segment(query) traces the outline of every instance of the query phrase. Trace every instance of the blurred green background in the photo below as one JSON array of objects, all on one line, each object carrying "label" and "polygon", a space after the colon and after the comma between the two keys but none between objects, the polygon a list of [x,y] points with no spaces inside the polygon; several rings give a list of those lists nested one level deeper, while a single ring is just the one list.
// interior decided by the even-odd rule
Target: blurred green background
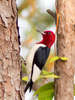
[{"label": "blurred green background", "polygon": [[[18,9],[18,23],[19,27],[20,39],[21,43],[20,48],[20,55],[25,59],[30,49],[35,43],[41,39],[41,34],[38,34],[40,33],[36,31],[39,30],[42,32],[45,30],[51,30],[55,33],[56,28],[54,20],[46,11],[48,9],[50,9],[55,12],[55,0],[16,0],[17,5]],[[55,45],[53,45],[51,49],[51,52],[49,57],[45,66],[45,69],[48,71],[54,71],[53,69],[54,63],[50,63],[50,58],[54,56],[55,56],[56,51],[55,49]],[[38,86],[39,88],[40,84],[42,84],[48,81],[49,80],[44,80],[41,82],[39,82]],[[29,100],[31,99],[31,96],[28,95],[29,98],[30,96],[30,99],[26,99]],[[33,97],[32,100],[34,100],[37,98],[33,99]]]},{"label": "blurred green background", "polygon": [[[50,10],[55,11],[55,0],[16,0],[17,5],[18,9],[18,23],[19,27],[20,39],[21,43],[20,48],[20,55],[25,59],[30,49],[37,41],[41,40],[42,37],[40,33],[36,31],[39,30],[42,32],[45,30],[51,30],[55,33],[56,28],[54,20],[47,12],[47,9],[52,9]],[[54,65],[53,61],[51,64],[50,62],[50,58],[54,56],[55,55],[54,44],[51,49],[51,52],[49,57],[45,66],[45,68],[48,72],[53,71],[53,67]],[[48,81],[52,81],[52,79],[42,79],[37,82],[35,82],[34,87],[36,89],[43,85],[44,84],[50,82]],[[33,95],[33,91],[31,94],[26,94],[27,98],[26,96],[27,100],[37,100],[37,97],[31,96]],[[25,66],[21,68],[23,68],[23,76],[25,76]]]},{"label": "blurred green background", "polygon": [[[30,49],[34,44],[35,43],[41,39],[41,34],[38,34],[40,33],[36,31],[38,30],[42,31],[41,32],[45,30],[53,30],[51,31],[55,32],[55,28],[56,30],[54,19],[45,11],[48,9],[52,9],[50,10],[55,11],[55,0],[16,0],[17,5],[18,9],[18,23],[19,27],[20,39],[21,43],[20,48],[21,48],[20,55],[25,59]],[[47,64],[46,66],[48,67],[45,67],[49,70],[47,71],[50,71],[51,67],[52,69],[53,63],[51,64],[49,63],[49,58]],[[54,47],[53,45],[51,52],[51,56],[48,58],[52,57],[52,55],[53,57],[55,53],[54,51]]]}]

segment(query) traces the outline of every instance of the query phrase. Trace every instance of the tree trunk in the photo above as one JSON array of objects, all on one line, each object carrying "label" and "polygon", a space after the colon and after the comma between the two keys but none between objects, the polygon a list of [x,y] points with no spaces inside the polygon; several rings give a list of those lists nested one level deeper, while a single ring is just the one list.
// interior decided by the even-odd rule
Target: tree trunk
[{"label": "tree trunk", "polygon": [[73,85],[74,75],[75,59],[75,0],[57,0],[57,7],[56,7],[59,14],[60,14],[59,25],[57,36],[57,55],[61,57],[68,57],[68,61],[60,61],[60,60],[56,62],[55,67],[55,74],[59,75],[60,77],[60,79],[55,79],[55,100],[72,100],[74,99],[73,90]]},{"label": "tree trunk", "polygon": [[0,100],[21,100],[20,95],[20,68],[19,57],[20,59],[19,54],[19,50],[18,35],[17,26],[16,22],[17,18],[16,1],[14,0],[0,0]]}]

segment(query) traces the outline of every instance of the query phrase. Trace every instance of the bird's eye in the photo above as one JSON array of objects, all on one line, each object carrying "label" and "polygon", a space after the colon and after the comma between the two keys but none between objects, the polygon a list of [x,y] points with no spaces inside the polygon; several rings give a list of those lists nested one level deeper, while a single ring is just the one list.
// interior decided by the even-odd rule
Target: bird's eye
[{"label": "bird's eye", "polygon": [[51,32],[47,32],[50,34],[51,34]]}]

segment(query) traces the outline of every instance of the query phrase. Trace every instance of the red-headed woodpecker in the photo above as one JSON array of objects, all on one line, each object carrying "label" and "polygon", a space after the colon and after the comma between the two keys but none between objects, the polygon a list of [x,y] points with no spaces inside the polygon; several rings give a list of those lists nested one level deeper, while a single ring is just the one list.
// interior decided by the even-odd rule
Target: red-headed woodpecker
[{"label": "red-headed woodpecker", "polygon": [[30,88],[30,92],[31,91],[33,83],[37,80],[41,72],[41,71],[43,68],[46,62],[49,55],[51,46],[52,46],[55,41],[55,34],[51,31],[45,31],[42,33],[42,37],[43,39],[39,42],[35,44],[28,55],[27,60],[27,67],[30,67],[31,65],[32,71],[31,69],[30,79],[26,86],[25,91],[26,92],[28,88]]}]

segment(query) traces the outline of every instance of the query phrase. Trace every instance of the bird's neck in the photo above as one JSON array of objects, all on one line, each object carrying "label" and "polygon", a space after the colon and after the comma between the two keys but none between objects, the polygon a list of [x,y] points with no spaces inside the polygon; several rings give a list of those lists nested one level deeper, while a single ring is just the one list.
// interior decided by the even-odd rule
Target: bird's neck
[{"label": "bird's neck", "polygon": [[49,48],[51,48],[52,45],[50,45],[49,41],[40,40],[42,41],[38,42],[37,43],[37,44],[41,44],[45,45]]}]

